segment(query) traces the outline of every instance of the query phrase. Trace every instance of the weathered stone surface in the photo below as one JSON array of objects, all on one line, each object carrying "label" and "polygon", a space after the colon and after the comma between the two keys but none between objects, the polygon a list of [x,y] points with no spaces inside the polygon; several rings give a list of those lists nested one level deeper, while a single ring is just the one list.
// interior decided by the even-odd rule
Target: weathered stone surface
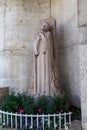
[{"label": "weathered stone surface", "polygon": [[9,87],[0,87],[0,94],[4,93],[8,93],[9,91]]},{"label": "weathered stone surface", "polygon": [[[39,20],[42,18],[50,17],[49,16],[49,0],[45,0],[44,2],[39,0],[38,1],[38,2],[28,0],[22,1],[24,0],[19,1],[15,0],[12,1],[10,0],[7,1],[6,16],[6,42],[7,42],[5,46],[5,49],[17,49],[21,50],[20,49],[25,52],[26,52],[26,49],[29,49],[31,44],[31,50],[32,48],[33,40],[34,40],[36,32],[37,25]],[[48,7],[48,11],[47,9]],[[43,12],[43,16],[42,14]]]},{"label": "weathered stone surface", "polygon": [[86,43],[87,45],[87,26],[83,26],[79,28],[79,44],[85,45]]},{"label": "weathered stone surface", "polygon": [[79,71],[80,70],[79,63],[79,53],[78,48],[79,50],[78,39],[78,23],[77,6],[77,1],[75,0],[70,0],[72,1],[66,0],[54,0],[56,1],[51,1],[52,8],[51,9],[51,15],[56,19],[57,23],[57,39],[59,58],[60,74],[61,86],[68,92],[69,98],[72,103],[73,104],[78,107],[80,107],[80,86],[79,82],[80,78]]},{"label": "weathered stone surface", "polygon": [[38,33],[35,41],[33,47],[33,65],[34,63],[33,70],[33,76],[31,86],[30,92],[29,93],[33,95],[51,95],[51,96],[55,94],[60,95],[64,94],[63,93],[62,89],[61,91],[59,76],[59,70],[57,62],[58,60],[56,44],[56,40],[55,31],[56,27],[55,24],[55,20],[50,18],[51,19],[44,19],[40,21],[39,33]]},{"label": "weathered stone surface", "polygon": [[[9,85],[12,91],[13,87],[15,91],[16,90],[18,90],[18,87],[21,92],[24,88],[26,91],[29,86],[31,78],[32,71],[33,55],[33,43],[35,39],[38,25],[38,21],[45,18],[49,18],[51,15],[57,22],[57,43],[58,47],[57,48],[60,56],[59,60],[61,84],[64,87],[66,83],[68,87],[65,87],[70,90],[70,95],[72,94],[73,95],[71,99],[75,99],[78,95],[78,99],[77,104],[79,104],[80,96],[79,76],[78,73],[79,66],[78,57],[78,44],[77,46],[78,40],[77,42],[78,36],[78,28],[77,24],[78,22],[77,17],[78,19],[77,12],[77,0],[51,0],[51,4],[49,0],[19,0],[0,0],[0,68],[1,66],[0,73],[0,85]],[[73,52],[68,48],[72,48],[72,46],[74,50]],[[69,77],[66,80],[65,76]],[[76,44],[76,48],[74,47]],[[75,58],[71,60],[71,58]],[[65,66],[62,64],[66,64]]]},{"label": "weathered stone surface", "polygon": [[15,0],[0,0],[0,51],[1,49],[0,56],[0,86],[8,85],[10,88],[10,90],[15,90],[16,92],[21,91],[27,91],[27,89],[29,86],[31,78],[32,72],[32,65],[33,53],[32,48],[36,33],[38,22],[41,19],[48,18],[50,15],[50,0],[40,0],[36,1],[32,0],[19,0],[21,1]]},{"label": "weathered stone surface", "polygon": [[87,130],[87,12],[86,14],[87,10],[87,1],[85,0],[79,0],[78,3],[78,7],[79,15],[78,13],[79,18],[79,22],[78,20],[79,24],[79,45],[80,43],[79,47],[79,51],[80,65],[80,78],[81,94],[81,100],[82,116],[82,130]]},{"label": "weathered stone surface", "polygon": [[4,101],[5,101],[7,96],[9,92],[9,87],[0,87],[0,107],[3,102]]},{"label": "weathered stone surface", "polygon": [[79,0],[78,3],[78,9],[79,15],[78,13],[79,19],[78,21],[79,25],[79,42],[80,44],[79,49],[80,65],[80,78],[81,94],[81,100],[82,116],[82,130],[87,130],[87,1],[85,0]]},{"label": "weathered stone surface", "polygon": [[0,0],[0,51],[4,50],[4,46],[5,42],[4,44],[5,40],[5,13],[4,13],[6,8],[5,4],[5,0],[1,1],[3,0]]},{"label": "weathered stone surface", "polygon": [[68,0],[64,0],[63,3],[63,19],[64,33],[64,46],[62,47],[68,46],[66,45],[71,45],[79,43],[78,42],[78,24],[77,9],[77,1],[75,0],[70,1]]},{"label": "weathered stone surface", "polygon": [[83,26],[87,25],[87,0],[78,0],[78,14],[79,18],[78,23],[79,21],[79,26]]},{"label": "weathered stone surface", "polygon": [[87,123],[86,118],[87,120],[87,113],[86,115],[87,111],[87,44],[83,45],[85,44],[81,44],[79,48],[80,52],[80,74],[81,88],[81,101],[82,115],[82,126],[83,130],[87,130]]},{"label": "weathered stone surface", "polygon": [[69,99],[72,103],[74,105],[80,107],[80,93],[81,95],[80,91],[79,76],[79,68],[80,70],[78,63],[79,63],[78,50],[78,45],[73,45],[75,46],[71,46],[64,49],[60,49],[59,51],[60,67],[60,75],[61,79],[59,80],[61,80],[61,84],[62,86],[66,91],[69,97]]},{"label": "weathered stone surface", "polygon": [[[33,69],[29,67],[29,62],[30,62],[28,58],[27,57],[17,56],[8,56],[11,55],[11,53],[9,54],[10,55],[6,54],[6,58],[5,56],[1,57],[0,58],[0,65],[1,69],[0,78],[0,85],[3,86],[9,85],[11,89],[12,91],[12,89],[18,91],[16,92],[20,91],[24,91],[22,90],[28,91],[26,90],[29,86],[29,80],[30,82],[29,74],[33,73],[32,72],[31,69]],[[3,62],[3,66],[2,64]]]}]

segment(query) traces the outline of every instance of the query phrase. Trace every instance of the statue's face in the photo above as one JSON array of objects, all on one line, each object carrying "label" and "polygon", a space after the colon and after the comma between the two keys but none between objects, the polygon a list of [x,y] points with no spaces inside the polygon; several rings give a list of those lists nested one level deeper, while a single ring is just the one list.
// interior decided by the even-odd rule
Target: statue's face
[{"label": "statue's face", "polygon": [[49,31],[50,26],[49,25],[48,23],[43,23],[41,27],[41,30],[45,31]]}]

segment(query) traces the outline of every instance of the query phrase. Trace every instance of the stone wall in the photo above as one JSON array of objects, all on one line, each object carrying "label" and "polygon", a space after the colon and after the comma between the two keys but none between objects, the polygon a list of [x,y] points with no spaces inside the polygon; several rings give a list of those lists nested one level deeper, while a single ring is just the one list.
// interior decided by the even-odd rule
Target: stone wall
[{"label": "stone wall", "polygon": [[40,19],[47,18],[50,16],[50,4],[49,0],[43,0],[45,1],[37,0],[39,1],[31,0],[0,0],[0,29],[0,39],[0,69],[0,86],[4,86],[8,85],[10,88],[10,90],[21,91],[27,91],[27,89],[29,86],[31,78],[32,72],[32,54],[33,56],[32,46],[35,38],[38,22]]},{"label": "stone wall", "polygon": [[79,107],[80,107],[80,85],[79,80],[80,82],[79,71],[80,70],[79,63],[79,52],[78,35],[78,22],[77,5],[77,1],[75,0],[56,0],[54,1],[56,2],[52,1],[52,16],[56,19],[57,23],[57,34],[59,58],[60,76],[61,82],[61,86],[65,89],[68,94],[69,98],[72,103],[73,104]]},{"label": "stone wall", "polygon": [[79,0],[78,3],[78,10],[79,14],[78,16],[79,20],[78,24],[79,22],[79,49],[80,65],[80,79],[81,83],[80,81],[81,91],[81,98],[82,114],[82,130],[87,130],[87,1],[85,0]]},{"label": "stone wall", "polygon": [[27,91],[28,88],[30,83],[32,72],[32,66],[33,60],[32,56],[33,54],[32,47],[36,34],[39,20],[42,19],[51,17],[55,18],[57,25],[57,42],[58,48],[59,62],[60,74],[61,86],[65,89],[68,94],[70,100],[75,106],[79,106],[80,108],[80,76],[79,72],[80,68],[79,63],[79,54],[78,33],[78,25],[77,4],[77,0],[24,0],[0,0],[0,31],[0,69],[0,86],[4,85],[5,86],[9,85],[10,89],[10,90],[21,91]]}]

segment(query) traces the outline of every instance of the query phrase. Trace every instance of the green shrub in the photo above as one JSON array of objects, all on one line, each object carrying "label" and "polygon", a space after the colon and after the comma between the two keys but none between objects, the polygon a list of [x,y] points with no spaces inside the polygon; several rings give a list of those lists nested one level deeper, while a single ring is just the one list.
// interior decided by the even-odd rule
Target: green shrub
[{"label": "green shrub", "polygon": [[66,96],[61,97],[59,96],[39,96],[35,98],[36,97],[30,96],[29,96],[23,93],[24,94],[19,94],[15,95],[14,93],[10,94],[9,94],[6,101],[4,102],[2,106],[2,110],[15,113],[26,114],[44,114],[42,113],[47,114],[51,114],[55,113],[59,114],[60,113],[67,112],[68,110],[68,104],[67,106],[68,102]]},{"label": "green shrub", "polygon": [[22,106],[19,104],[21,103],[17,101],[19,100],[17,95],[16,97],[14,94],[10,94],[7,96],[7,100],[3,103],[2,108],[2,110],[10,112],[18,112],[18,109],[16,109],[16,106],[19,106],[17,105]]},{"label": "green shrub", "polygon": [[22,96],[22,104],[23,108],[25,111],[25,113],[30,114],[35,114],[36,110],[35,102],[35,98],[31,96],[28,96],[24,94]]}]

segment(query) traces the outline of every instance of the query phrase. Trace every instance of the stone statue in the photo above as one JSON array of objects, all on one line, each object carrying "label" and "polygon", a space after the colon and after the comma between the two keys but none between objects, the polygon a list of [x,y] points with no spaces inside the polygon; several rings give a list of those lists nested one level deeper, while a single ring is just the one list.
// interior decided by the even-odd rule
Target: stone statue
[{"label": "stone statue", "polygon": [[35,41],[33,47],[34,57],[33,66],[34,64],[33,71],[33,76],[32,85],[31,85],[29,93],[32,95],[49,95],[60,94],[61,92],[59,81],[59,74],[58,70],[57,61],[56,49],[57,49],[55,41],[56,41],[55,38],[55,22],[52,18],[51,20],[42,20],[40,24],[40,29],[39,33],[38,33]]}]

